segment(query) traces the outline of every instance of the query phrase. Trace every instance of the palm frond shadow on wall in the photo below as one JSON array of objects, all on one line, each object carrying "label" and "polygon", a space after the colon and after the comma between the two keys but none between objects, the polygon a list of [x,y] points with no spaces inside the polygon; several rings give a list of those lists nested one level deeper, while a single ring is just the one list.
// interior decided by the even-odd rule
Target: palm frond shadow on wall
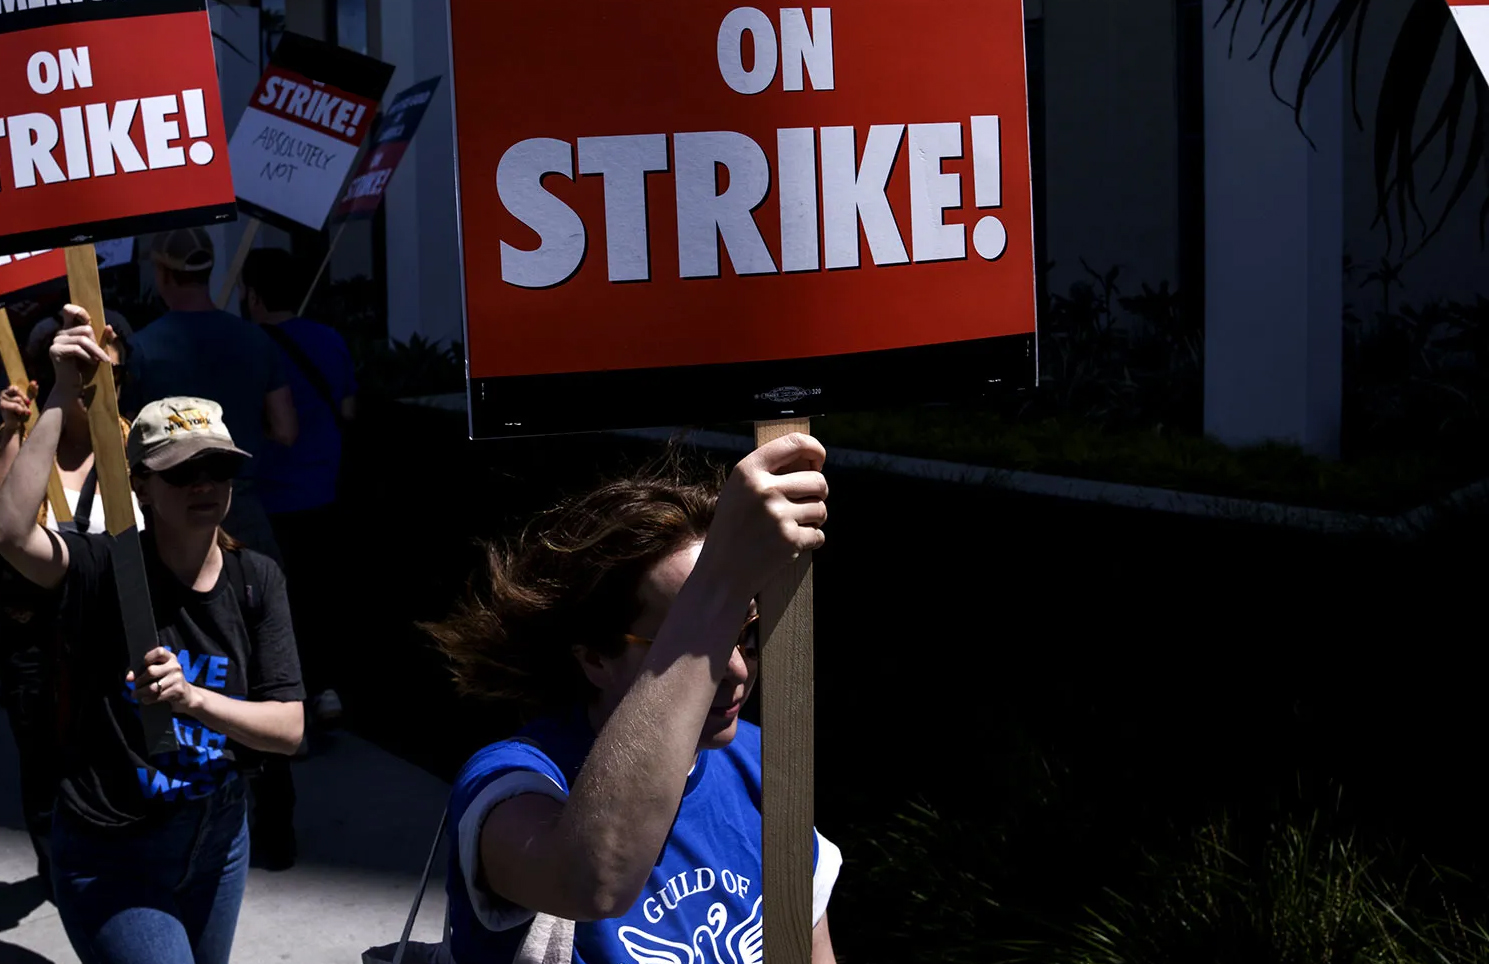
[{"label": "palm frond shadow on wall", "polygon": [[[1374,179],[1377,223],[1386,229],[1388,250],[1410,259],[1435,237],[1478,179],[1489,185],[1489,166],[1486,162],[1486,123],[1489,119],[1489,90],[1444,0],[1228,0],[1212,28],[1231,30],[1232,55],[1269,56],[1272,93],[1294,110],[1298,126],[1307,134],[1302,115],[1309,87],[1334,56],[1342,56],[1346,43],[1352,52],[1349,86],[1354,122],[1364,131],[1359,62],[1371,29],[1386,29],[1394,18],[1400,19],[1374,106]],[[1264,34],[1252,51],[1233,49],[1243,14],[1259,15]],[[1294,79],[1283,75],[1284,56],[1296,45],[1303,45],[1303,67]],[[1489,219],[1488,198],[1478,212],[1479,242],[1485,245]],[[1432,83],[1438,71],[1451,71],[1447,86]]]}]

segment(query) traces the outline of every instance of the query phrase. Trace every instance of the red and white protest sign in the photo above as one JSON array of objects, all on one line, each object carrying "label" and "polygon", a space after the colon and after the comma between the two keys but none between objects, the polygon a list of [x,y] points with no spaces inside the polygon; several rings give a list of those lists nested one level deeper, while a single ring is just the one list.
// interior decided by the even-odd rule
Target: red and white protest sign
[{"label": "red and white protest sign", "polygon": [[[1018,0],[863,0],[829,7],[765,9],[712,0],[651,3],[575,0],[521,4],[452,0],[451,10],[473,432],[479,435],[606,427],[662,416],[770,417],[958,391],[962,379],[1007,385],[1032,385],[1035,292],[1022,5]],[[574,392],[604,395],[554,418],[543,412]],[[585,374],[556,393],[540,377]],[[830,358],[834,364],[779,367],[780,361]],[[875,363],[856,376],[846,358]],[[781,370],[816,381],[777,381]]]},{"label": "red and white protest sign", "polygon": [[0,295],[10,294],[66,275],[65,255],[59,248],[40,251],[10,255],[0,255]]},{"label": "red and white protest sign", "polygon": [[289,33],[281,41],[233,136],[231,148],[238,201],[246,212],[265,219],[288,221],[318,230],[323,227],[370,128],[393,67],[353,52]]},{"label": "red and white protest sign", "polygon": [[32,4],[30,10],[6,1],[0,8],[0,249],[8,252],[73,244],[234,218],[235,212],[209,16],[203,0],[121,0],[112,3]]},{"label": "red and white protest sign", "polygon": [[1447,0],[1453,16],[1481,71],[1485,76],[1489,78],[1489,0]]}]

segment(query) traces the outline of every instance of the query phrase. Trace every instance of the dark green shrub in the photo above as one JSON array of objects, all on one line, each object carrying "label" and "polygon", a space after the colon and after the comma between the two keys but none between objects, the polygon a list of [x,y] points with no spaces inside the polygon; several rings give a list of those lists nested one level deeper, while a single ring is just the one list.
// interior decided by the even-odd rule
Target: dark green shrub
[{"label": "dark green shrub", "polygon": [[1302,820],[1280,820],[1252,836],[1224,817],[1195,832],[1178,852],[1149,856],[1138,879],[1122,892],[1109,889],[1081,920],[1052,939],[1008,943],[1009,960],[1048,964],[1478,964],[1489,960],[1489,933],[1478,919],[1464,919],[1451,895],[1455,882],[1423,862],[1413,864],[1396,851],[1333,829],[1317,814]]}]

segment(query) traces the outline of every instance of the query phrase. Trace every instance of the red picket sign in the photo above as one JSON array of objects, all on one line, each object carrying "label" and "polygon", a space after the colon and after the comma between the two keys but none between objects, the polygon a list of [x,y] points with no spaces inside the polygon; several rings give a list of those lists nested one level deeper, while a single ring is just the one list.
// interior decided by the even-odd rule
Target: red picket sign
[{"label": "red picket sign", "polygon": [[58,248],[27,253],[19,253],[12,255],[0,255],[0,296],[23,290],[38,284],[65,276],[66,264],[64,252]]},{"label": "red picket sign", "polygon": [[947,400],[1034,382],[1035,279],[1022,4],[1016,0],[862,0],[834,7],[756,9],[721,0],[560,0],[525,4],[451,0],[472,433],[482,437],[722,419],[767,419],[894,403]]},{"label": "red picket sign", "polygon": [[235,218],[225,127],[221,110],[210,21],[203,0],[135,0],[129,3],[76,3],[0,13],[0,250],[10,252],[77,244]]}]

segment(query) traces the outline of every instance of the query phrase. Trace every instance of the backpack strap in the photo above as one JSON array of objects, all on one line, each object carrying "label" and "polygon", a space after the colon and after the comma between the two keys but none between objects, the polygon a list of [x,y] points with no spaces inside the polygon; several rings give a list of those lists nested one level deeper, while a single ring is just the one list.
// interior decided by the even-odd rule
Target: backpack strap
[{"label": "backpack strap", "polygon": [[223,553],[225,571],[252,639],[256,640],[259,627],[263,619],[263,608],[262,589],[249,581],[247,571],[240,551],[225,551]]},{"label": "backpack strap", "polygon": [[442,810],[439,826],[429,853],[418,890],[416,894],[402,934],[393,955],[392,964],[403,964],[404,958],[423,898],[428,887],[435,859],[444,834],[449,810]]},{"label": "backpack strap", "polygon": [[96,465],[89,472],[80,491],[74,516],[74,523],[78,532],[86,533],[90,531],[91,526],[92,508],[96,494],[98,479]]},{"label": "backpack strap", "polygon": [[323,403],[330,409],[339,430],[345,435],[347,426],[339,404],[324,373],[320,370],[298,342],[293,337],[276,325],[262,325],[262,330],[285,352],[301,371]]},{"label": "backpack strap", "polygon": [[[406,953],[422,901],[429,884],[435,859],[446,830],[448,818],[448,808],[442,811],[437,831],[428,856],[421,880],[399,941],[394,950],[391,964],[402,964]],[[541,750],[540,745],[532,739],[521,736],[513,736],[508,741],[522,743]],[[450,933],[450,919],[447,907],[444,936],[447,947]]]},{"label": "backpack strap", "polygon": [[[264,616],[262,588],[251,581],[248,567],[244,562],[241,550],[223,550],[223,566],[247,630],[250,644],[257,647],[260,629]],[[267,755],[244,746],[235,744],[235,755],[246,776],[258,773],[262,768]]]}]

